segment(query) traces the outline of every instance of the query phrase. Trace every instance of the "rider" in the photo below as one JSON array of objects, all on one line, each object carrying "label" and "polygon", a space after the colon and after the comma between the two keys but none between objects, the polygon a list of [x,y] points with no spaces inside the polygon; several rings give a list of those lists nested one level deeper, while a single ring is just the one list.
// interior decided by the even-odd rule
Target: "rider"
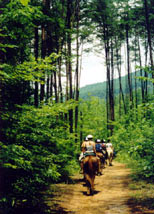
[{"label": "rider", "polygon": [[[84,153],[81,149],[81,153],[79,157],[79,161],[81,162],[84,157]],[[88,141],[88,138],[86,136],[82,144],[87,141]]]},{"label": "rider", "polygon": [[88,135],[87,137],[87,141],[84,141],[81,146],[81,149],[85,156],[90,155],[94,155],[95,157],[96,153],[95,146],[95,142],[93,140],[93,136],[92,135]]},{"label": "rider", "polygon": [[102,141],[102,151],[103,153],[106,152],[106,140],[104,138]]},{"label": "rider", "polygon": [[95,149],[96,147],[96,152],[101,152],[102,154],[102,144],[100,139],[96,139],[95,143],[96,141]]},{"label": "rider", "polygon": [[[84,157],[88,156],[89,155],[95,156],[98,160],[98,174],[101,174],[101,165],[100,158],[98,156],[96,156],[96,150],[95,146],[95,142],[93,141],[93,137],[92,135],[88,135],[87,138],[88,140],[83,142],[81,146],[82,152],[84,153]],[[81,166],[82,168],[82,164],[81,162]]]},{"label": "rider", "polygon": [[102,141],[102,147],[106,147],[106,140],[104,138]]},{"label": "rider", "polygon": [[[86,136],[81,146],[81,153],[79,157],[79,160],[81,168],[81,173],[83,173],[83,161],[86,156],[87,156],[89,151],[91,150],[91,155],[94,155],[95,157],[95,151],[92,149],[95,148],[94,143],[93,141],[90,141],[90,144],[92,144],[92,146],[90,150],[89,144],[89,140],[90,140],[94,137],[92,135],[88,135],[87,138]],[[87,151],[87,147],[89,147],[88,149]]]},{"label": "rider", "polygon": [[114,158],[116,155],[116,151],[114,149],[113,145],[109,140],[107,144],[106,143],[106,148],[111,148],[113,151]]},{"label": "rider", "polygon": [[107,144],[106,142],[106,148],[111,148],[113,151],[113,146],[111,142],[109,140]]},{"label": "rider", "polygon": [[102,141],[102,152],[105,157],[106,160],[108,156],[107,154],[106,145],[106,140],[104,138]]},{"label": "rider", "polygon": [[108,142],[106,144],[106,148],[108,156],[109,165],[112,166],[112,162],[114,153],[114,149],[112,144],[109,139]]},{"label": "rider", "polygon": [[104,167],[105,163],[105,154],[103,152],[102,143],[100,139],[98,139],[97,138],[95,147],[96,149],[96,153],[98,157],[99,157],[102,164],[101,163],[103,169],[105,166]]}]

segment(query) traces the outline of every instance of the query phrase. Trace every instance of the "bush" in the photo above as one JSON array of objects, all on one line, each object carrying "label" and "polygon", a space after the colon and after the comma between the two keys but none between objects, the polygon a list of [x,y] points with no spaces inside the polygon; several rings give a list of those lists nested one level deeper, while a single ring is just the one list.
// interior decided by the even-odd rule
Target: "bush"
[{"label": "bush", "polygon": [[[138,116],[138,120],[132,119],[131,119],[130,115],[128,115],[124,117],[120,121],[115,123],[115,130],[114,134],[111,139],[115,147],[115,150],[118,151],[118,159],[123,160],[130,165],[137,177],[151,181],[153,181],[154,173],[154,159],[153,161],[154,153],[154,138],[153,134],[154,126],[153,121],[148,119],[148,120],[143,117],[139,118],[139,114],[140,116],[142,108],[138,113],[137,118]],[[127,119],[130,118],[130,120]]]},{"label": "bush", "polygon": [[[8,202],[8,198],[11,198],[13,206],[15,207],[16,201],[31,200],[37,195],[40,190],[52,182],[55,182],[66,179],[69,175],[70,170],[70,162],[72,162],[75,156],[75,152],[74,137],[69,132],[69,127],[66,121],[63,120],[63,115],[75,104],[68,103],[60,104],[42,106],[42,108],[26,107],[22,107],[22,112],[17,112],[12,116],[13,124],[6,131],[7,138],[6,142],[0,143],[1,149],[0,158],[2,162],[2,167],[7,175],[4,184],[5,192],[3,195],[3,200]],[[9,115],[7,119],[11,119]]]}]

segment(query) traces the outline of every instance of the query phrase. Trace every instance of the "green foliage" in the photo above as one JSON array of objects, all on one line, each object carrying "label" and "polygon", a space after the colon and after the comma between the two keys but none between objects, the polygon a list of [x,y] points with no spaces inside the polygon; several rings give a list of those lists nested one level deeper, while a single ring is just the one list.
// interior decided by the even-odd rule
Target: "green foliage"
[{"label": "green foliage", "polygon": [[[146,179],[153,180],[154,172],[154,159],[153,161],[154,153],[154,141],[153,130],[154,126],[153,121],[153,113],[149,114],[149,107],[147,106],[142,105],[138,107],[138,111],[136,112],[135,113],[133,109],[129,114],[125,116],[120,120],[114,123],[115,127],[114,134],[111,138],[112,141],[115,147],[115,149],[118,153],[118,157],[124,161],[129,163],[129,166],[134,169],[134,173],[141,178]],[[153,104],[151,104],[151,107],[153,107]]]},{"label": "green foliage", "polygon": [[34,57],[31,56],[30,60],[17,65],[17,66],[10,65],[5,63],[0,65],[0,76],[2,85],[2,89],[3,93],[2,92],[1,99],[2,99],[4,104],[4,108],[7,110],[15,109],[15,105],[18,104],[24,104],[28,102],[30,97],[33,92],[34,89],[31,84],[28,83],[33,82],[38,82],[42,84],[44,84],[44,79],[45,75],[49,75],[53,73],[53,71],[57,71],[56,70],[55,60],[60,56],[52,52],[52,54],[44,59],[38,58],[37,62]]},{"label": "green foliage", "polygon": [[2,8],[1,10],[3,11],[0,16],[0,27],[2,31],[5,36],[5,44],[3,40],[3,45],[5,48],[6,44],[8,44],[16,48],[12,48],[8,47],[7,48],[5,52],[5,59],[7,63],[20,63],[29,58],[29,56],[31,52],[30,48],[31,42],[32,39],[34,34],[33,35],[34,22],[36,22],[36,20],[40,20],[40,17],[44,18],[43,17],[40,7],[33,6],[29,5],[25,7],[25,6],[21,4],[19,0],[14,0],[16,1],[12,1],[6,2],[4,3],[0,3],[0,5],[2,4]]},{"label": "green foliage", "polygon": [[34,57],[31,57],[31,60],[27,61],[23,62],[25,63],[20,64],[15,67],[13,72],[10,73],[10,79],[15,80],[21,81],[22,80],[27,81],[31,81],[35,82],[36,81],[42,83],[42,78],[44,78],[45,74],[48,75],[52,73],[54,71],[56,71],[55,61],[57,58],[59,56],[53,53],[48,57],[45,57],[45,59],[39,58],[38,57],[37,62]]},{"label": "green foliage", "polygon": [[89,97],[89,100],[85,101],[81,101],[80,106],[80,111],[82,112],[82,116],[79,123],[81,124],[82,128],[83,135],[84,137],[88,135],[88,134],[92,134],[94,137],[95,138],[106,138],[107,136],[107,131],[106,118],[105,105],[104,101],[99,99],[96,97]]},{"label": "green foliage", "polygon": [[25,6],[27,6],[30,0],[20,0],[21,3]]},{"label": "green foliage", "polygon": [[65,113],[67,113],[70,108],[73,108],[77,105],[72,101],[62,104],[53,104],[42,106],[41,108],[37,108],[25,106],[22,107],[22,112],[17,112],[11,116],[8,114],[3,115],[3,119],[8,120],[12,120],[11,126],[8,126],[6,130],[6,141],[0,143],[1,150],[0,157],[1,163],[7,175],[4,186],[6,195],[2,196],[8,198],[8,196],[13,195],[15,201],[20,200],[21,204],[23,199],[30,200],[35,197],[42,188],[52,182],[56,182],[60,180],[65,180],[68,176],[71,169],[72,162],[75,167],[75,152],[74,137],[69,132],[69,125],[63,118]]}]

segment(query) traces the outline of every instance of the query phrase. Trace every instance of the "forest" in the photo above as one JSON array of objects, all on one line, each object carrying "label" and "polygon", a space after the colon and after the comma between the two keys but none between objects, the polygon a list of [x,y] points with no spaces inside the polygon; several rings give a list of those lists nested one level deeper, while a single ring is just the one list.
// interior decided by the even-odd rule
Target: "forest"
[{"label": "forest", "polygon": [[[154,59],[153,55],[154,35],[154,0],[0,0],[0,196],[0,213],[11,214],[17,214],[16,209],[35,206],[39,201],[42,191],[51,184],[68,180],[70,175],[79,170],[78,158],[82,141],[88,134],[92,134],[95,138],[110,140],[113,144],[119,161],[123,161],[131,166],[135,179],[141,179],[153,184],[154,172],[154,137],[153,133],[154,127]],[[88,45],[93,47],[104,59],[106,70],[101,71],[106,74],[107,81],[99,92],[99,96],[95,93],[97,89],[95,84],[92,89],[93,97],[85,91],[85,97],[82,97],[82,87],[80,90],[80,80],[82,69],[83,52],[92,51],[87,48]],[[128,75],[122,77],[123,68]],[[114,79],[116,73],[119,77]]]}]

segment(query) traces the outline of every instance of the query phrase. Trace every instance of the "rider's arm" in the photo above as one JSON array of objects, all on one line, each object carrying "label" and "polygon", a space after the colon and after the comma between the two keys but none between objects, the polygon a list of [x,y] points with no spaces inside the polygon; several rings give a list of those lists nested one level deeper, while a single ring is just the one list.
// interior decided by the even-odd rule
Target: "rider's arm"
[{"label": "rider's arm", "polygon": [[96,150],[95,143],[94,141],[93,144],[94,149],[93,149],[95,154],[96,154]]},{"label": "rider's arm", "polygon": [[86,151],[85,142],[83,142],[81,146],[81,151],[84,153]]}]

